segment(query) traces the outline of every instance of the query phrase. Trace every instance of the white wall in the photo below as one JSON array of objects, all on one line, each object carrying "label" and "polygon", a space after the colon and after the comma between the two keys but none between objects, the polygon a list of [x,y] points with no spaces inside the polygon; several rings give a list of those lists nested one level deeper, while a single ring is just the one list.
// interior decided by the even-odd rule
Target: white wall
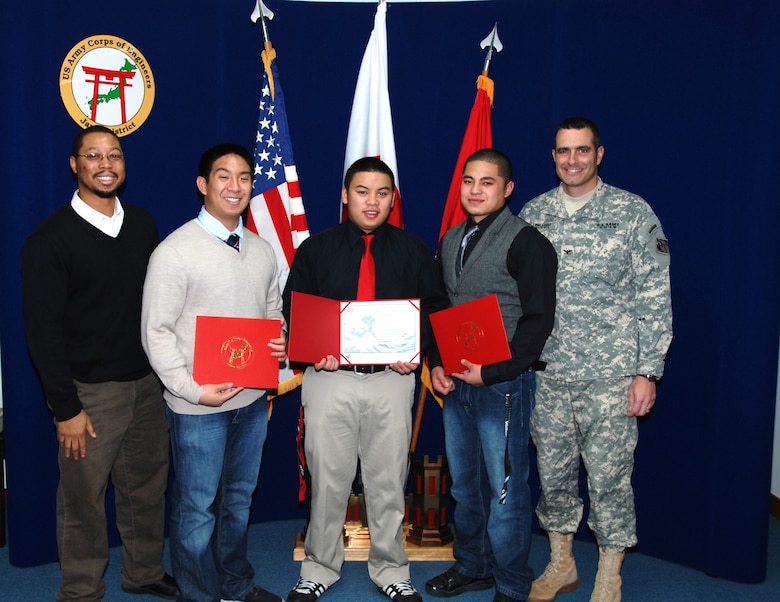
[{"label": "white wall", "polygon": [[780,499],[780,358],[779,356],[778,367],[778,383],[776,395],[776,405],[774,435],[773,460],[771,487],[771,494]]},{"label": "white wall", "polygon": [[[2,365],[0,359],[0,431],[2,431],[4,427],[3,416],[3,396],[2,389],[3,391],[2,382]],[[3,491],[6,488],[5,477],[2,483],[0,483],[0,495],[2,495]],[[5,464],[5,460],[3,459],[2,473],[4,477],[7,474]]]}]

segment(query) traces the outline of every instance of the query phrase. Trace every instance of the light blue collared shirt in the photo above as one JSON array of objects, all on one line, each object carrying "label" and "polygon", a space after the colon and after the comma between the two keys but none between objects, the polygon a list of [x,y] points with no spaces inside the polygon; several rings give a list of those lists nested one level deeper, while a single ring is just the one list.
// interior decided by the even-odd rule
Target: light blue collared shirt
[{"label": "light blue collared shirt", "polygon": [[232,232],[226,228],[223,224],[206,210],[204,205],[195,221],[206,231],[223,242],[227,242],[228,237],[232,234],[236,234],[240,240],[239,246],[242,246],[243,240],[243,223],[240,218],[237,228]]}]

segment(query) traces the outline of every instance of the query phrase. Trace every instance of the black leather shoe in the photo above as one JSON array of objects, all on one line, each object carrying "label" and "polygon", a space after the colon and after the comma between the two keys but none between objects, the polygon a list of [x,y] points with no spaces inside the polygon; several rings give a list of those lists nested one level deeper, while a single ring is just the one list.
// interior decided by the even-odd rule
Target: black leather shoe
[{"label": "black leather shoe", "polygon": [[242,598],[243,602],[284,602],[281,597],[258,586],[255,586]]},{"label": "black leather shoe", "polygon": [[155,596],[166,599],[176,599],[180,592],[177,584],[174,578],[166,572],[159,581],[147,585],[135,587],[126,586],[122,585],[122,590],[128,593],[135,594],[146,594]]},{"label": "black leather shoe", "polygon": [[428,593],[436,597],[453,597],[469,591],[488,589],[494,586],[494,581],[492,577],[480,578],[476,578],[468,577],[460,573],[453,568],[448,569],[448,570],[427,582],[425,588]]},{"label": "black leather shoe", "polygon": [[526,599],[519,599],[511,597],[503,593],[497,592],[494,597],[493,602],[524,602]]}]

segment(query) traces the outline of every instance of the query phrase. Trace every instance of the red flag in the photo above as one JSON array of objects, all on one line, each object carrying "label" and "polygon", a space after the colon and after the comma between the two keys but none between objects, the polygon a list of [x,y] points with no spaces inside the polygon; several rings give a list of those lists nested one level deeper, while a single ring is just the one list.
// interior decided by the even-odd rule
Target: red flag
[{"label": "red flag", "polygon": [[[467,215],[461,204],[460,191],[463,170],[466,159],[473,153],[480,149],[492,147],[491,109],[494,95],[494,82],[485,74],[478,76],[477,85],[477,95],[472,109],[456,163],[446,201],[438,240],[452,227],[467,219]],[[433,386],[429,369],[426,361],[421,372],[421,380],[424,385],[441,406],[444,399],[436,392]]]},{"label": "red flag", "polygon": [[[387,38],[386,23],[387,2],[382,2],[377,7],[373,29],[362,60],[355,91],[346,145],[344,173],[354,161],[367,156],[378,157],[388,165],[395,175],[395,201],[387,222],[398,227],[403,227],[400,190],[395,148],[393,128],[388,86]],[[346,220],[346,211],[342,206],[341,221]]]},{"label": "red flag", "polygon": [[466,219],[467,215],[461,204],[460,189],[463,169],[466,159],[473,153],[480,149],[492,147],[491,109],[494,95],[494,85],[492,79],[485,75],[480,75],[477,82],[477,93],[458,156],[446,201],[439,236],[440,241],[445,232]]}]

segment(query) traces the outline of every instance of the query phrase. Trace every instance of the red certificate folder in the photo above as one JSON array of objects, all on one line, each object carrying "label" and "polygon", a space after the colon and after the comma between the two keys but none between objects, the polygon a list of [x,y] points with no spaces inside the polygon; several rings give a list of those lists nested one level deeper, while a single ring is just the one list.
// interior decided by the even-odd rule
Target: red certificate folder
[{"label": "red certificate folder", "polygon": [[270,355],[271,351],[267,345],[270,339],[279,338],[281,331],[281,321],[277,319],[239,318],[207,316],[196,316],[195,349],[193,371],[193,378],[199,385],[231,382],[237,387],[243,387],[265,389],[276,389],[278,385],[279,360]]},{"label": "red certificate folder", "polygon": [[477,364],[488,364],[510,359],[511,355],[496,294],[493,294],[431,314],[430,319],[446,375],[461,372],[465,369],[459,360],[464,359]]},{"label": "red certificate folder", "polygon": [[390,364],[396,361],[420,362],[420,350],[419,299],[360,301],[340,301],[293,291],[291,299],[290,328],[287,354],[291,362],[316,363],[328,355],[338,358],[340,365]]},{"label": "red certificate folder", "polygon": [[340,328],[339,317],[340,301],[293,291],[291,296],[290,325],[287,354],[290,362],[317,363],[329,354],[339,358],[339,336]]}]

